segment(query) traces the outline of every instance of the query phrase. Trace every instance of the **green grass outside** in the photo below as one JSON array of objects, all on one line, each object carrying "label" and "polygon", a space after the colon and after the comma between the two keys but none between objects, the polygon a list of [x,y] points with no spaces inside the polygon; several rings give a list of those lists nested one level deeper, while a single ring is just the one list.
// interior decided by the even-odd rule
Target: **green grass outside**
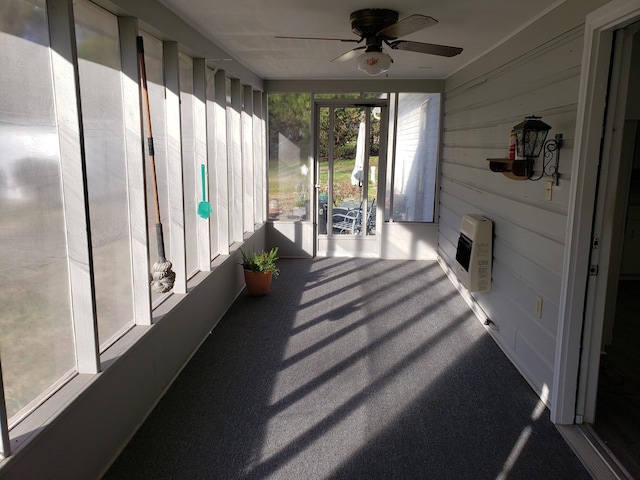
[{"label": "green grass outside", "polygon": [[[310,200],[308,193],[303,190],[308,187],[309,179],[301,175],[297,164],[287,169],[270,165],[269,172],[269,201],[277,200],[281,214],[279,218],[285,218],[293,212],[293,207],[303,207],[306,201]],[[334,205],[338,205],[342,202],[349,199],[359,200],[361,196],[360,188],[351,184],[351,174],[353,170],[354,163],[353,159],[334,160]],[[319,175],[320,186],[319,194],[327,193],[328,179],[328,163],[321,161]],[[368,196],[370,200],[377,197],[377,184],[368,183]],[[370,157],[368,166],[376,166],[376,177],[378,170],[378,157]]]},{"label": "green grass outside", "polygon": [[[64,223],[62,208],[40,204],[29,204],[13,207],[4,202],[0,215],[0,235],[4,246],[0,253],[0,265],[4,265],[0,277],[0,345],[6,405],[8,418],[13,416],[75,368],[75,352],[71,311],[67,258],[64,252],[62,228]],[[98,319],[101,341],[132,318],[130,263],[128,256],[121,254],[129,251],[128,238],[118,231],[118,236],[101,242],[94,236],[94,266]],[[104,213],[105,218],[114,218],[110,214]],[[122,300],[114,303],[114,298]]]}]

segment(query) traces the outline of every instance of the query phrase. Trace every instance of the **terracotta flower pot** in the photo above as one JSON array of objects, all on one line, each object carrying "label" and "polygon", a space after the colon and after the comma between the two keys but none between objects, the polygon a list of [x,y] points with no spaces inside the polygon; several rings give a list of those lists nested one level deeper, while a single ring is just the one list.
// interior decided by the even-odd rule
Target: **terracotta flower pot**
[{"label": "terracotta flower pot", "polygon": [[247,289],[250,295],[255,296],[264,296],[269,292],[272,279],[272,271],[260,272],[256,272],[244,269],[244,273],[245,281]]}]

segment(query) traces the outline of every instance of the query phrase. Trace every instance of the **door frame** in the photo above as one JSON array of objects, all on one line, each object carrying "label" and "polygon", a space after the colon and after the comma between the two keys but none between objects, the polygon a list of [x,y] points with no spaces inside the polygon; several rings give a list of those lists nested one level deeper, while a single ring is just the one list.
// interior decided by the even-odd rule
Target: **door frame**
[{"label": "door frame", "polygon": [[[381,233],[384,229],[382,208],[384,204],[386,184],[388,128],[389,122],[389,98],[379,99],[345,98],[335,99],[313,98],[313,157],[314,199],[313,203],[314,233],[314,255],[339,256],[351,256],[381,258]],[[321,239],[318,226],[319,218],[319,204],[318,200],[319,176],[318,160],[319,156],[320,114],[320,108],[330,108],[330,112],[337,108],[350,108],[367,107],[372,109],[376,107],[381,108],[378,171],[378,186],[375,204],[376,212],[376,234],[371,236],[362,235],[345,237],[332,235],[327,228],[327,235],[322,237],[326,245],[325,251],[319,248]],[[333,117],[331,117],[329,128],[333,128]],[[369,171],[364,172],[368,180]],[[331,152],[334,146],[330,144],[329,148]],[[365,143],[368,149],[368,138]]]},{"label": "door frame", "polygon": [[594,214],[592,239],[599,239],[592,247],[590,265],[598,265],[597,275],[588,276],[586,295],[583,339],[575,417],[586,423],[594,423],[603,337],[605,325],[611,321],[614,311],[620,267],[624,224],[632,164],[622,158],[625,121],[633,38],[639,26],[617,30],[614,38],[610,80],[608,91],[608,104],[605,121]]},{"label": "door frame", "polygon": [[[592,234],[594,223],[595,206],[603,129],[607,104],[610,66],[615,31],[623,28],[640,19],[640,0],[616,0],[589,14],[586,20],[573,158],[567,227],[562,280],[551,405],[551,419],[553,423],[570,425],[583,422],[582,412],[577,411],[578,404],[586,402],[587,398],[578,389],[582,345],[594,345],[593,331],[597,331],[594,317],[587,314],[585,283],[589,272],[589,264],[592,252]],[[592,358],[586,368],[593,368]],[[600,318],[600,333],[602,333],[602,318]]]}]

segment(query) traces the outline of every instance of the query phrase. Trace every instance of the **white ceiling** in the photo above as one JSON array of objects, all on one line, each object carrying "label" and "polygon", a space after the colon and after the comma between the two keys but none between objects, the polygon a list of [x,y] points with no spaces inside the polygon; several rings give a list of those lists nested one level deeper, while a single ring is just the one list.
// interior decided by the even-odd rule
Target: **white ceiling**
[{"label": "white ceiling", "polygon": [[160,0],[170,9],[255,73],[266,79],[342,79],[367,77],[357,69],[356,59],[331,64],[330,60],[358,45],[336,41],[300,40],[276,39],[277,35],[286,36],[357,38],[351,31],[350,14],[354,11],[366,8],[385,8],[398,11],[400,20],[415,13],[431,16],[438,20],[438,24],[401,38],[407,40],[463,47],[464,51],[456,57],[448,58],[411,52],[386,49],[394,61],[389,71],[382,75],[393,79],[429,78],[441,80],[500,43],[535,18],[565,0],[300,0]]}]

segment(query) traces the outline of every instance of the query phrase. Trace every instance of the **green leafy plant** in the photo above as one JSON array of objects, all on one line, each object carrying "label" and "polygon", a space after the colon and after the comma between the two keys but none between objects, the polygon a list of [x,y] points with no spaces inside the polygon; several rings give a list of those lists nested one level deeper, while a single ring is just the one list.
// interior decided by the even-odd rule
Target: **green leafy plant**
[{"label": "green leafy plant", "polygon": [[240,249],[242,256],[242,265],[244,269],[256,272],[264,272],[271,271],[274,278],[279,275],[279,269],[276,264],[278,257],[277,255],[278,251],[278,247],[274,247],[270,251],[250,252],[248,253],[241,249]]}]

